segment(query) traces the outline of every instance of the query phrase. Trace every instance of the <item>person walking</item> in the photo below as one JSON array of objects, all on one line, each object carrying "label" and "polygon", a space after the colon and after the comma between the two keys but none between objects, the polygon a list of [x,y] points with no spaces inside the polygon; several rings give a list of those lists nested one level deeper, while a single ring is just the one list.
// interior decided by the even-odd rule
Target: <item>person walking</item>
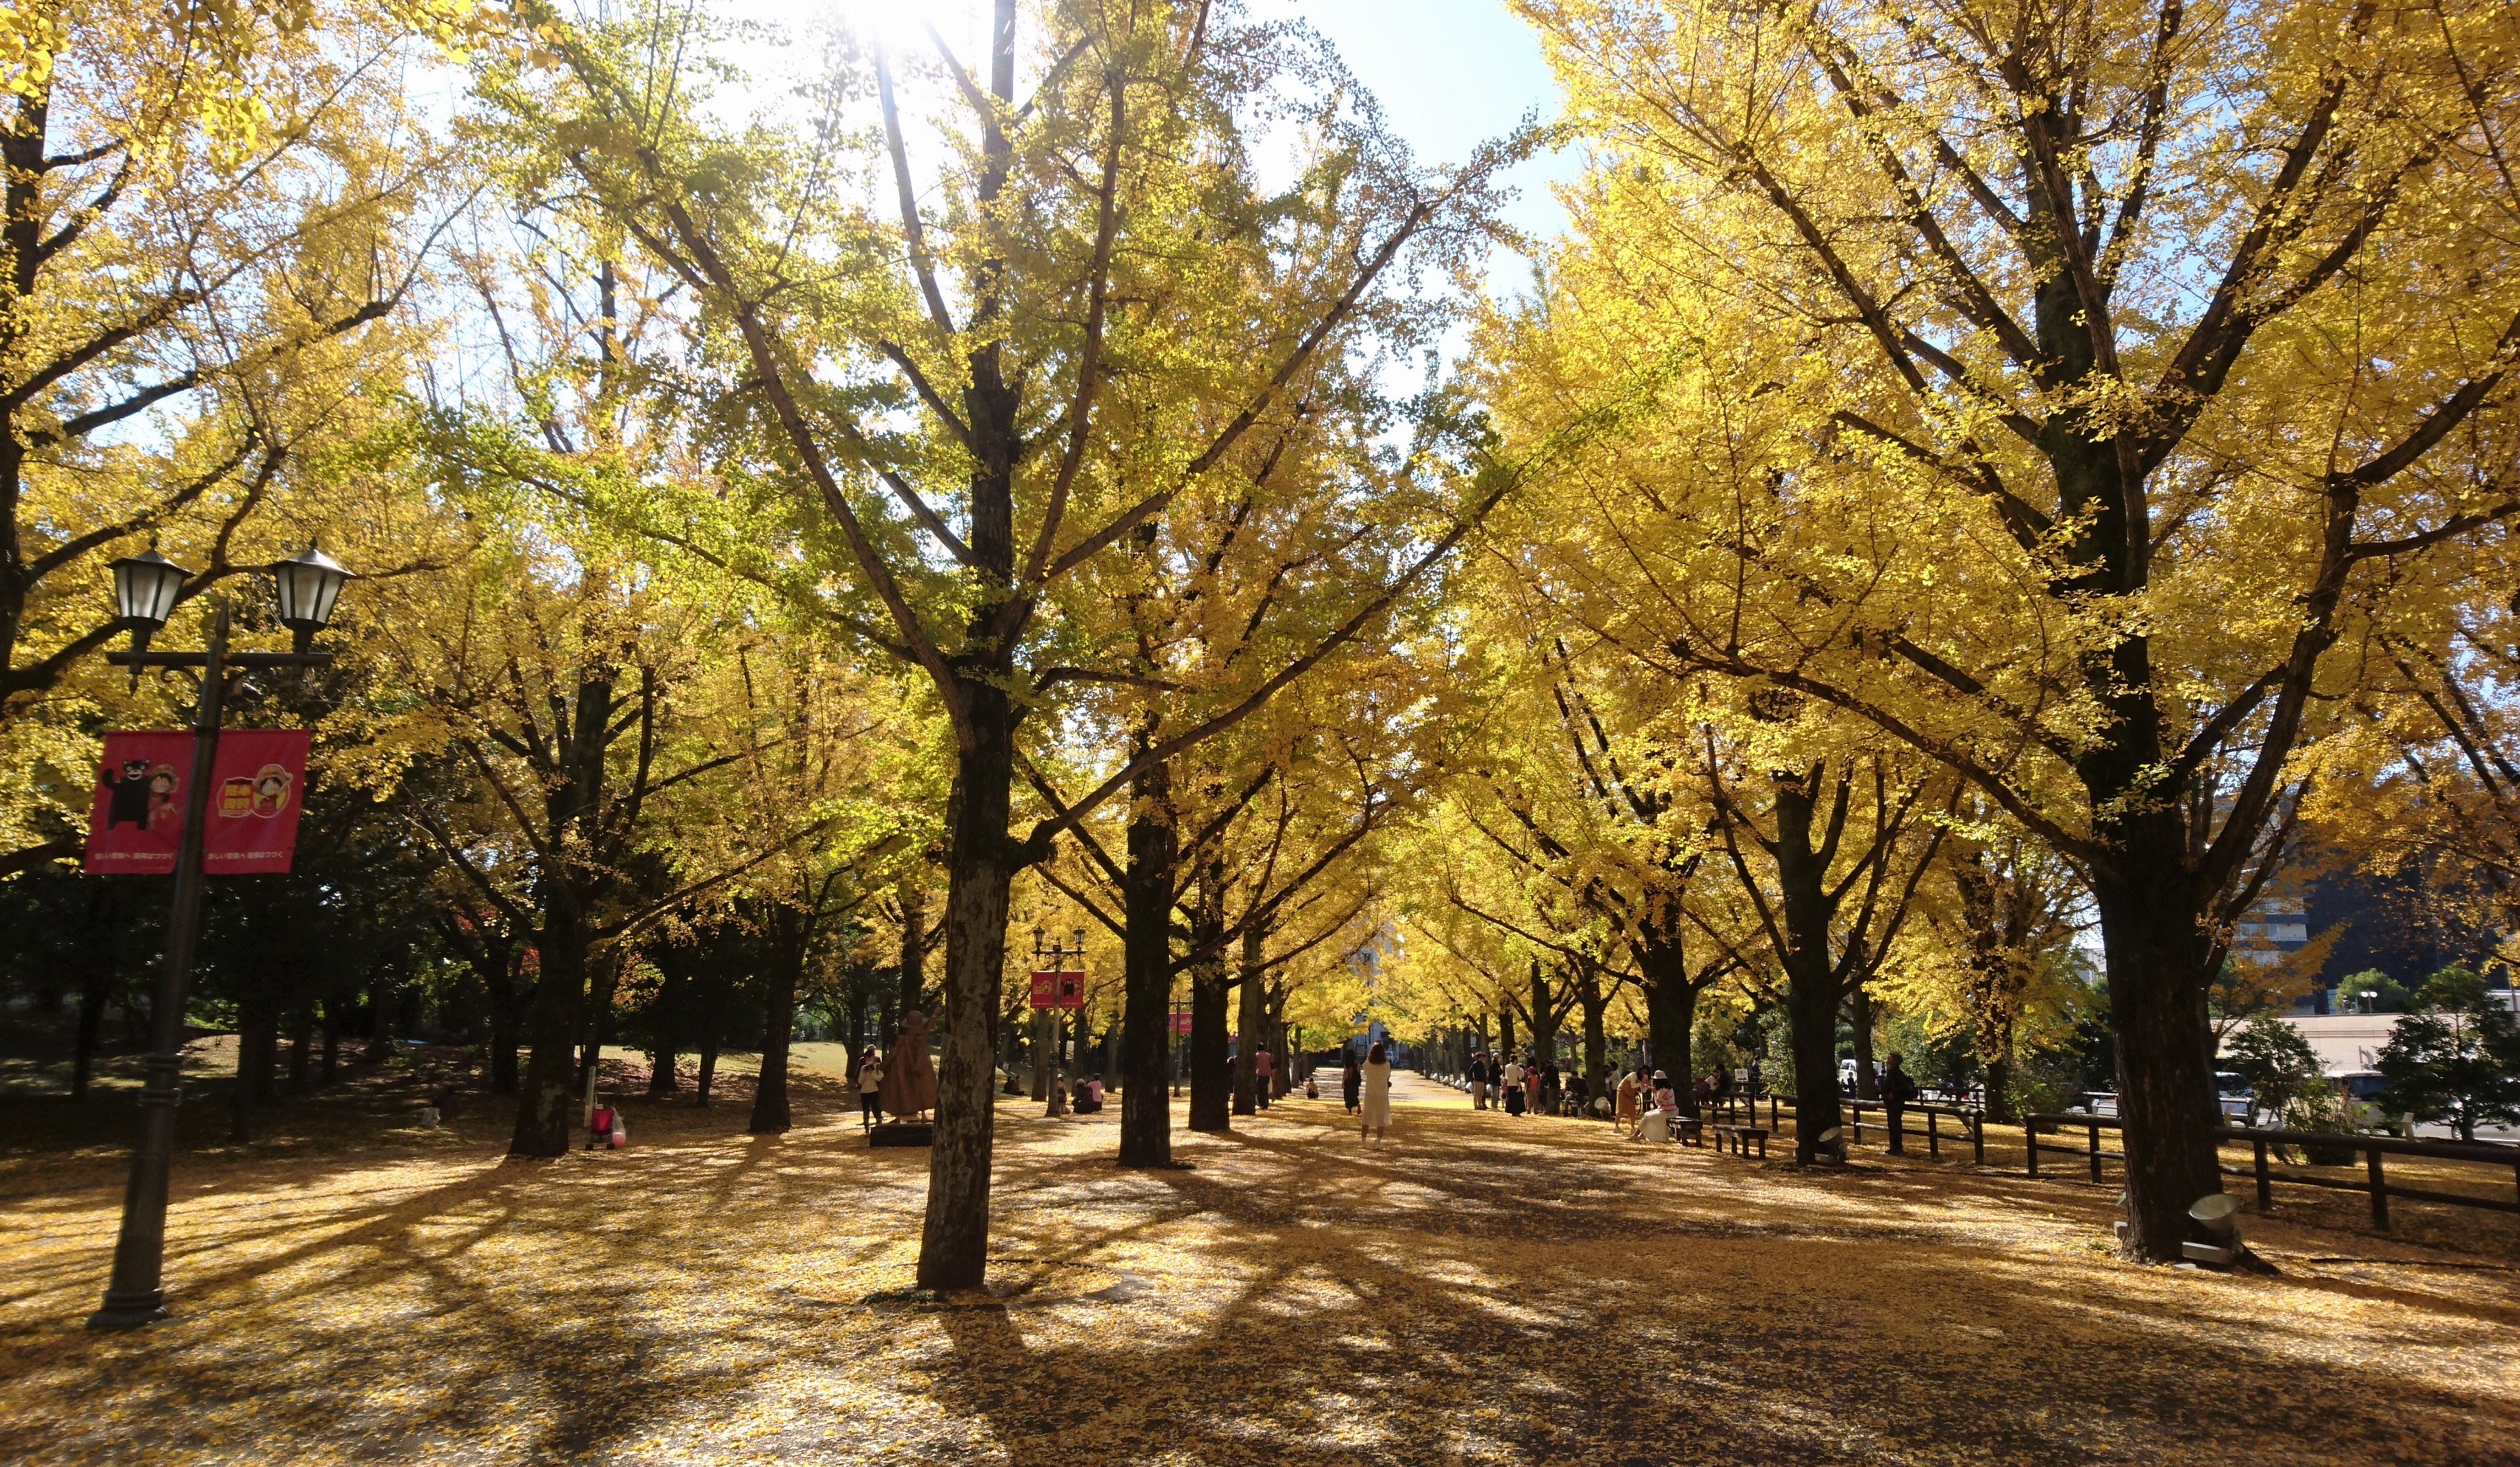
[{"label": "person walking", "polygon": [[1527,1063],[1524,1068],[1524,1080],[1526,1110],[1535,1114],[1540,1113],[1543,1069],[1537,1063]]},{"label": "person walking", "polygon": [[1390,1123],[1390,1094],[1391,1071],[1383,1043],[1377,1042],[1372,1045],[1362,1070],[1363,1082],[1363,1099],[1361,1115],[1361,1137],[1378,1146]]},{"label": "person walking", "polygon": [[1916,1099],[1919,1089],[1904,1068],[1902,1055],[1894,1050],[1887,1055],[1885,1067],[1878,1080],[1878,1089],[1886,1108],[1889,1134],[1889,1152],[1894,1155],[1905,1155],[1902,1120],[1904,1108]]},{"label": "person walking", "polygon": [[1255,1103],[1258,1109],[1268,1109],[1273,1099],[1275,1072],[1275,1063],[1271,1052],[1265,1048],[1255,1049],[1254,1060]]},{"label": "person walking", "polygon": [[867,1046],[860,1057],[857,1086],[861,1107],[862,1131],[883,1121],[880,1099],[880,1089],[884,1072],[879,1055],[875,1047]]},{"label": "person walking", "polygon": [[1491,1066],[1488,1057],[1483,1050],[1472,1054],[1467,1067],[1467,1079],[1474,1109],[1483,1111],[1488,1108],[1487,1087]]},{"label": "person walking", "polygon": [[1353,1115],[1359,1112],[1362,1082],[1362,1074],[1356,1055],[1350,1050],[1343,1053],[1342,1095],[1345,1113]]},{"label": "person walking", "polygon": [[1522,1115],[1526,1107],[1524,1085],[1525,1070],[1517,1058],[1508,1057],[1501,1072],[1500,1081],[1506,1112],[1509,1115]]}]

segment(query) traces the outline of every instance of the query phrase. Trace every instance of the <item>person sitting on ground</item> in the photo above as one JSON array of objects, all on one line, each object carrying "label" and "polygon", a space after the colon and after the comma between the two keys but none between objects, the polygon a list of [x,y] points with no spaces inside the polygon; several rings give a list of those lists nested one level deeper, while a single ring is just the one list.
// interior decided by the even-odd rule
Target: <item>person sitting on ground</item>
[{"label": "person sitting on ground", "polygon": [[1075,1113],[1080,1115],[1097,1113],[1101,1108],[1098,1084],[1090,1078],[1080,1077],[1072,1086],[1072,1107]]},{"label": "person sitting on ground", "polygon": [[883,1070],[878,1051],[870,1045],[861,1053],[857,1084],[860,1100],[862,1131],[883,1122],[880,1094]]},{"label": "person sitting on ground", "polygon": [[590,1134],[586,1149],[595,1149],[609,1144],[609,1138],[616,1123],[616,1110],[608,1104],[598,1103],[592,1110],[589,1127]]}]

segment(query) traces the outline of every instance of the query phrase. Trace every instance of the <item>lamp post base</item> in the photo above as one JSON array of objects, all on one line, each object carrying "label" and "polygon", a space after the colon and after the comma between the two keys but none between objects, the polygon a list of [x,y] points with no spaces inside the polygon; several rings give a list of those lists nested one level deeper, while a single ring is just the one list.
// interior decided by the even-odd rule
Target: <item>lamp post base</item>
[{"label": "lamp post base", "polygon": [[92,1330],[115,1330],[136,1328],[172,1318],[171,1311],[164,1305],[162,1290],[151,1290],[142,1294],[129,1297],[118,1297],[110,1292],[102,1308],[88,1318],[85,1325]]}]

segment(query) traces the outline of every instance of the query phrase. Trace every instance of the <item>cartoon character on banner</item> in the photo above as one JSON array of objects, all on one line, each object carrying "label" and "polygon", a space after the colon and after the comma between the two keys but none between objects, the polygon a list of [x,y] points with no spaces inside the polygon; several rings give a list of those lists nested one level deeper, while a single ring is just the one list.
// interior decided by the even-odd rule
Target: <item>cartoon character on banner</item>
[{"label": "cartoon character on banner", "polygon": [[171,834],[181,826],[183,815],[175,800],[180,781],[172,765],[160,763],[152,770],[149,777],[147,829]]},{"label": "cartoon character on banner", "polygon": [[267,819],[277,818],[287,806],[292,778],[289,771],[279,763],[265,764],[257,773],[252,783],[251,812],[254,816]]},{"label": "cartoon character on banner", "polygon": [[107,824],[109,830],[125,823],[148,829],[151,804],[150,765],[146,759],[126,759],[120,763],[118,772],[107,768],[105,783],[110,792],[110,806]]}]

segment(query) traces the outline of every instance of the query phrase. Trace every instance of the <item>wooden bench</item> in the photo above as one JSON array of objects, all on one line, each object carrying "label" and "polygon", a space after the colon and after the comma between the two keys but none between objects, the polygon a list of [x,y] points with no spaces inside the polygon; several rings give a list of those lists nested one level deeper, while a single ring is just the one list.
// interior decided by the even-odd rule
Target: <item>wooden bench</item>
[{"label": "wooden bench", "polygon": [[1754,1125],[1719,1123],[1710,1128],[1717,1134],[1719,1150],[1729,1150],[1734,1154],[1747,1158],[1751,1153],[1751,1147],[1755,1145],[1758,1156],[1764,1160],[1769,1130]]}]

